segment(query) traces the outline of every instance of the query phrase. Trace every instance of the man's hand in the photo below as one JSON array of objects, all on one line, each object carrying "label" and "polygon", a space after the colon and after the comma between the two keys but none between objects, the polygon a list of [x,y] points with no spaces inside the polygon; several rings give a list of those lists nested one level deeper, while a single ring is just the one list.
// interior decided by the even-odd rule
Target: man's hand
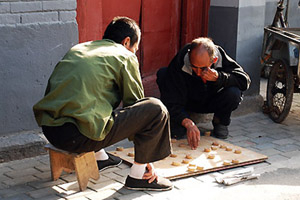
[{"label": "man's hand", "polygon": [[195,124],[194,126],[188,127],[187,130],[187,138],[188,142],[191,147],[192,151],[193,150],[197,149],[200,139],[200,132],[197,126]]},{"label": "man's hand", "polygon": [[206,67],[206,68],[202,70],[202,72],[201,77],[207,80],[208,81],[215,81],[217,80],[219,75],[218,76],[218,72],[214,69],[209,68],[211,67]]},{"label": "man's hand", "polygon": [[157,180],[157,176],[154,171],[153,168],[152,164],[147,163],[146,169],[147,167],[147,173],[146,171],[143,177],[143,179],[147,179],[149,183],[152,183],[156,178]]},{"label": "man's hand", "polygon": [[193,150],[197,149],[200,139],[200,132],[198,128],[194,123],[193,121],[187,118],[186,118],[182,121],[182,125],[187,129],[187,138],[188,142],[191,147],[192,151]]}]

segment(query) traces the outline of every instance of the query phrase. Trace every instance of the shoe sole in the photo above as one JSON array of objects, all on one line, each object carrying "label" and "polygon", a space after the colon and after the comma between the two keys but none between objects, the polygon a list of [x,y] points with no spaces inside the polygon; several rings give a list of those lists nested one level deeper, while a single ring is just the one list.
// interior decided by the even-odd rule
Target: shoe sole
[{"label": "shoe sole", "polygon": [[227,136],[215,136],[216,138],[221,139],[227,139],[229,137]]},{"label": "shoe sole", "polygon": [[167,191],[173,189],[173,185],[172,187],[164,188],[158,189],[160,188],[135,188],[129,187],[125,185],[126,188],[130,190],[143,191]]},{"label": "shoe sole", "polygon": [[225,136],[227,137],[217,136],[212,136],[219,139],[227,139],[229,137]]},{"label": "shoe sole", "polygon": [[109,168],[116,167],[122,164],[122,159],[118,164],[114,165],[112,165],[105,167],[98,171],[100,172],[105,170]]},{"label": "shoe sole", "polygon": [[212,132],[211,136],[219,139],[227,139],[228,137],[228,135],[226,136],[213,135],[215,134],[213,133]]}]

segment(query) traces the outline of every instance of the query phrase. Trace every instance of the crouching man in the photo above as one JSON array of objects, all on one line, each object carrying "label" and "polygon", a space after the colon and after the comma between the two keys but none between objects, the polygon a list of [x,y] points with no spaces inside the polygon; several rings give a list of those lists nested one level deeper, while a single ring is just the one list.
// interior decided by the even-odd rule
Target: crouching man
[{"label": "crouching man", "polygon": [[157,74],[157,81],[161,94],[161,100],[167,107],[170,113],[171,121],[171,134],[173,138],[181,138],[187,135],[187,139],[192,149],[197,148],[200,137],[200,132],[198,128],[190,118],[188,112],[203,113],[214,113],[212,124],[214,128],[213,135],[218,138],[225,139],[228,137],[228,127],[231,121],[231,114],[239,105],[242,100],[242,92],[248,89],[250,84],[250,79],[248,75],[239,64],[229,57],[221,47],[214,44],[212,40],[204,37],[193,39],[192,43],[185,45],[172,60],[167,68],[160,69]]},{"label": "crouching man", "polygon": [[[39,101],[33,108],[36,120],[49,142],[56,147],[63,150],[76,153],[95,151],[99,171],[109,167],[117,166],[122,163],[120,158],[106,153],[103,148],[107,147],[127,138],[131,139],[134,144],[135,154],[134,163],[126,180],[125,186],[130,189],[137,190],[169,190],[173,188],[170,181],[156,175],[152,163],[168,156],[171,151],[170,142],[169,115],[167,110],[160,100],[153,98],[145,98],[139,70],[139,65],[135,53],[138,49],[141,36],[140,29],[134,20],[126,17],[115,17],[107,27],[102,40],[83,43],[76,45],[70,49],[60,62],[56,66],[48,82],[44,98]],[[123,108],[116,109],[122,101]]]}]

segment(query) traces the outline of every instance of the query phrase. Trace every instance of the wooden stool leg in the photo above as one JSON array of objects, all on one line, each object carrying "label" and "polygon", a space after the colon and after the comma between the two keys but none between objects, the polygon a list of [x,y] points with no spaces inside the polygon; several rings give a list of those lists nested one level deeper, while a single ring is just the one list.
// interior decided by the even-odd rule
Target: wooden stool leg
[{"label": "wooden stool leg", "polygon": [[80,190],[82,191],[86,189],[89,179],[89,178],[93,178],[95,180],[99,179],[100,176],[99,173],[95,158],[94,152],[88,152],[90,153],[85,153],[84,156],[79,156],[74,158],[75,172],[76,170],[77,178]]},{"label": "wooden stool leg", "polygon": [[58,179],[60,176],[63,170],[63,167],[59,165],[59,161],[56,157],[56,155],[57,153],[51,150],[49,150],[50,163],[51,171],[52,180],[54,181]]},{"label": "wooden stool leg", "polygon": [[58,179],[60,176],[63,170],[67,171],[69,173],[73,170],[75,169],[73,162],[73,156],[68,155],[58,152],[49,149],[49,155],[50,159],[51,171],[52,178],[54,181]]},{"label": "wooden stool leg", "polygon": [[98,180],[100,177],[99,171],[96,159],[95,158],[95,153],[93,152],[88,152],[90,153],[86,156],[88,156],[88,160],[87,160],[89,164],[90,177],[95,180]]}]

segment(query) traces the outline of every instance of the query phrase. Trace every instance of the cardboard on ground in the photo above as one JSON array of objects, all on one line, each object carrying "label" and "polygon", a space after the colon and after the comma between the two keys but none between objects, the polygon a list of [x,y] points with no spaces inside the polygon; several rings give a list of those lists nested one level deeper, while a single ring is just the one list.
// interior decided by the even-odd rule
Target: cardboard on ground
[{"label": "cardboard on ground", "polygon": [[[188,144],[186,139],[178,140],[174,143],[172,143],[173,153],[178,156],[176,158],[168,157],[160,161],[154,163],[155,169],[158,173],[160,175],[172,180],[174,179],[196,175],[226,169],[257,163],[262,162],[267,159],[267,156],[252,151],[238,146],[233,145],[224,141],[216,139],[212,137],[206,136],[202,136],[199,146],[196,150],[192,150]],[[121,151],[115,151],[109,152],[118,156],[127,162],[132,164],[135,158],[128,156],[128,153],[134,153],[134,148],[128,148]],[[203,167],[203,170],[197,170],[192,172],[188,171],[188,165],[193,164]],[[216,146],[218,150],[212,150],[209,152],[204,152],[204,148],[211,148],[213,142],[217,142],[220,146]],[[232,149],[230,152],[220,148],[221,144]],[[214,154],[216,158],[212,159],[207,158],[209,154]],[[173,166],[171,162],[179,162],[181,166]],[[233,162],[231,160],[236,159],[240,162],[237,164],[230,163]],[[184,159],[189,161],[189,164],[186,164],[181,163]],[[239,154],[234,153],[238,148],[242,152]],[[193,159],[186,159],[186,155],[190,155]],[[224,161],[229,161],[230,165],[224,165]],[[180,147],[180,144],[184,144],[184,147]]]}]

